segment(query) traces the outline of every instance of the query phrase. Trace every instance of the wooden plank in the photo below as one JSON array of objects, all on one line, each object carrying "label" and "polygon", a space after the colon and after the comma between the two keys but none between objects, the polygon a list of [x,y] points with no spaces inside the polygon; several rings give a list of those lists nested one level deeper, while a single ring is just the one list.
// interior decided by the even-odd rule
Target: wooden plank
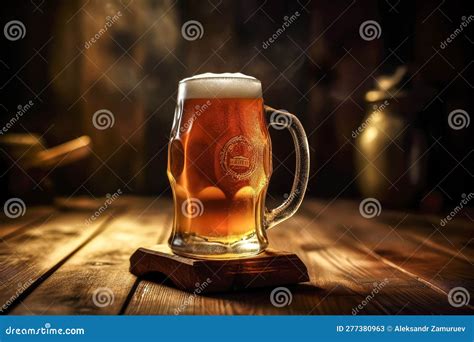
[{"label": "wooden plank", "polygon": [[[446,297],[430,288],[416,279],[382,262],[369,253],[358,246],[359,242],[353,237],[349,226],[336,225],[333,221],[312,220],[313,216],[305,216],[302,212],[293,219],[298,222],[292,229],[294,237],[292,238],[303,252],[300,256],[309,268],[312,282],[317,286],[327,291],[338,286],[344,286],[349,290],[365,298],[379,287],[379,293],[359,312],[363,314],[374,314],[376,309],[393,314],[403,314],[442,312],[447,313],[460,313],[459,309],[455,309],[448,304]],[[284,232],[275,230],[275,235],[280,234],[286,238],[276,239],[278,248],[284,248],[290,238]],[[346,303],[343,307],[333,308],[329,313],[337,314],[344,313],[349,314]],[[460,311],[465,312],[470,310],[466,308]],[[315,272],[311,274],[312,264]]]},{"label": "wooden plank", "polygon": [[296,284],[309,281],[306,267],[294,253],[277,250],[268,249],[261,253],[252,257],[229,260],[199,260],[174,254],[166,243],[139,249],[130,257],[130,271],[139,277],[143,277],[157,273],[165,276],[170,279],[177,288],[191,292],[198,289],[200,294],[228,292],[251,288]]},{"label": "wooden plank", "polygon": [[[292,303],[282,308],[273,306],[270,299],[272,288],[244,291],[237,293],[200,296],[184,292],[169,286],[161,279],[162,284],[144,280],[139,283],[126,310],[126,314],[351,314],[357,309],[356,313],[367,314],[401,313],[414,314],[437,312],[450,313],[462,313],[469,309],[457,309],[448,305],[444,296],[424,284],[400,271],[393,268],[358,248],[354,248],[354,238],[348,234],[344,234],[343,227],[311,222],[312,217],[306,217],[300,213],[279,227],[270,231],[269,236],[273,248],[295,251],[306,264],[311,278],[311,283],[287,287],[292,292]],[[356,308],[376,289],[379,293],[360,309]]]},{"label": "wooden plank", "polygon": [[66,213],[54,216],[47,222],[31,228],[8,240],[0,242],[0,303],[9,303],[7,308],[2,311],[9,310],[44,279],[50,274],[65,260],[101,231],[103,225],[109,218],[111,211],[102,214],[93,224],[87,224],[86,221],[92,213]]},{"label": "wooden plank", "polygon": [[[323,273],[324,277],[329,277],[328,281],[321,281],[321,264],[313,262],[314,256],[306,253],[298,246],[302,241],[294,235],[299,233],[298,228],[302,222],[295,217],[287,222],[283,228],[270,231],[270,240],[274,248],[295,251],[306,264],[312,281],[309,283],[287,287],[291,293],[291,305],[279,307],[272,304],[271,295],[273,288],[256,289],[233,293],[199,296],[178,290],[163,283],[159,285],[146,280],[140,283],[127,308],[127,314],[214,314],[248,314],[253,315],[263,314],[267,315],[290,314],[350,314],[352,309],[363,301],[364,297],[356,293],[345,284],[349,280],[341,281],[328,272]],[[374,306],[372,312],[380,314],[386,313],[381,307]]]},{"label": "wooden plank", "polygon": [[169,201],[149,199],[124,198],[121,204],[127,203],[131,209],[114,219],[101,233],[70,258],[39,286],[18,306],[11,312],[15,314],[119,314],[129,294],[133,289],[136,279],[128,270],[130,256],[138,247],[153,244],[158,240],[163,240],[167,238],[170,232],[171,210]]},{"label": "wooden plank", "polygon": [[444,227],[440,225],[440,217],[433,215],[423,215],[406,212],[396,211],[384,208],[383,207],[380,215],[372,219],[365,219],[359,214],[358,202],[350,201],[337,201],[329,206],[323,203],[315,201],[305,201],[305,207],[321,216],[336,218],[345,224],[352,224],[354,219],[358,223],[356,228],[363,234],[367,230],[366,226],[371,226],[377,234],[375,239],[379,236],[391,231],[391,227],[395,229],[394,234],[398,234],[411,240],[424,241],[433,248],[460,259],[464,259],[472,263],[474,262],[474,224],[462,218],[462,214],[457,216]]},{"label": "wooden plank", "polygon": [[25,215],[17,218],[9,218],[2,215],[0,222],[0,240],[5,240],[17,234],[24,229],[36,225],[41,224],[47,221],[52,216],[54,212],[54,208],[46,206],[39,206],[37,207],[27,208]]},{"label": "wooden plank", "polygon": [[[287,287],[293,299],[289,305],[278,307],[272,304],[271,295],[273,288],[266,288],[202,296],[178,290],[163,278],[137,279],[128,272],[128,258],[138,245],[145,245],[149,241],[161,243],[167,240],[172,215],[171,202],[124,198],[131,210],[110,223],[66,260],[18,305],[13,308],[12,314],[115,314],[119,313],[136,314],[338,314],[369,314],[424,314],[435,313],[456,314],[473,312],[470,307],[455,308],[449,305],[444,292],[430,286],[413,275],[386,262],[375,252],[377,243],[381,243],[381,247],[393,246],[392,254],[395,259],[404,253],[404,249],[395,250],[395,244],[405,240],[414,241],[404,229],[387,235],[391,228],[382,224],[363,225],[354,218],[354,207],[341,210],[338,204],[329,207],[314,221],[315,215],[324,208],[326,204],[307,204],[296,216],[268,232],[272,248],[295,251],[308,267],[311,282]],[[101,288],[111,289],[114,299],[113,304],[100,307],[92,301],[94,291]],[[0,281],[4,271],[0,254]],[[372,294],[375,288],[379,292],[367,300],[367,296]],[[17,237],[10,240],[18,246]],[[168,222],[159,228],[165,217]],[[427,260],[421,260],[426,269]],[[9,292],[14,291],[10,281]],[[105,300],[108,292],[103,292]],[[450,256],[445,253],[442,258]]]},{"label": "wooden plank", "polygon": [[[270,300],[270,294],[273,288],[254,289],[232,293],[222,293],[210,295],[198,295],[177,289],[165,278],[161,277],[150,280],[145,279],[140,281],[126,308],[125,313],[133,315],[166,314],[170,315],[177,314],[198,314],[202,315],[231,314],[281,314],[286,312],[285,309],[278,308],[273,305]],[[301,306],[309,299],[313,299],[320,302],[326,294],[313,286],[307,285],[286,286],[290,289],[298,288],[298,296],[293,296],[293,301],[301,302]],[[344,298],[340,297],[335,300],[344,301]],[[292,313],[301,313],[304,311],[298,310]]]},{"label": "wooden plank", "polygon": [[[472,264],[474,260],[474,223],[466,219],[461,215],[456,216],[453,220],[448,222],[445,226],[441,226],[441,217],[433,215],[423,215],[383,209],[380,215],[374,220],[370,220],[374,223],[397,228],[397,232],[403,233],[408,237],[419,242],[427,244],[434,249],[459,259],[464,259]],[[358,210],[357,205],[347,212],[357,215]],[[348,205],[354,205],[353,202]]]},{"label": "wooden plank", "polygon": [[[314,202],[310,203],[306,202],[303,210],[309,211],[308,215],[319,216],[316,222],[321,222],[334,225],[333,231],[337,230],[337,225],[341,225],[353,239],[353,245],[386,265],[399,271],[431,288],[442,295],[440,299],[443,303],[447,303],[447,295],[450,289],[456,286],[462,286],[472,291],[474,276],[471,262],[463,258],[456,258],[450,253],[444,252],[438,248],[434,248],[430,242],[430,235],[426,236],[423,241],[413,238],[411,232],[413,228],[406,228],[403,217],[392,227],[382,223],[375,219],[369,220],[364,218],[359,214],[358,209],[341,208],[340,204],[330,207]],[[465,309],[472,312],[472,307]],[[451,232],[451,236],[455,236],[455,233]],[[450,307],[444,309],[450,311]]]},{"label": "wooden plank", "polygon": [[[138,286],[126,308],[125,314],[135,315],[140,314],[165,314],[169,315],[178,314],[198,314],[202,315],[231,314],[280,314],[289,312],[286,308],[279,308],[273,305],[270,300],[270,294],[273,288],[254,289],[232,293],[222,293],[210,295],[199,295],[180,290],[171,285],[165,278],[155,278],[152,280],[143,280],[139,282]],[[327,295],[316,287],[309,285],[296,285],[294,286],[287,286],[292,292],[296,291],[297,295],[292,297],[293,302],[299,302],[302,307],[309,299],[319,302]],[[290,312],[295,313],[302,313],[307,310],[300,310],[298,305],[294,307],[299,309],[294,311],[290,307]],[[335,299],[335,301],[345,301],[342,296]],[[351,292],[346,294],[352,296]]]},{"label": "wooden plank", "polygon": [[[435,219],[419,215],[408,215],[389,211],[374,219],[366,219],[361,216],[356,208],[343,210],[338,206],[326,210],[326,218],[339,220],[347,225],[351,224],[354,234],[364,241],[365,246],[373,251],[383,258],[389,260],[428,281],[433,280],[433,285],[437,286],[447,292],[454,286],[465,286],[469,288],[474,288],[473,256],[474,238],[474,226],[466,225],[466,222],[454,220],[447,230],[434,225],[433,221],[439,222],[439,218]],[[428,261],[430,267],[426,267]],[[340,215],[334,216],[336,212]]]}]

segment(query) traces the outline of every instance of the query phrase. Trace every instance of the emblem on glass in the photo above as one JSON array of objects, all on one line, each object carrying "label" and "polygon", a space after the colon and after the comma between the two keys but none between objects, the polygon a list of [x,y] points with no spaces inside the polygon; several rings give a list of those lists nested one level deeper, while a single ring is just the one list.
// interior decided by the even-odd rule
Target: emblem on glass
[{"label": "emblem on glass", "polygon": [[[195,258],[219,259],[236,258],[254,255],[264,250],[268,244],[266,230],[288,218],[296,212],[303,199],[309,175],[309,152],[307,140],[303,127],[294,115],[264,105],[260,80],[241,74],[213,74],[207,73],[182,80],[179,84],[178,98],[168,151],[168,176],[172,187],[174,202],[174,216],[173,229],[169,241],[170,248],[177,254]],[[265,198],[272,171],[271,143],[267,125],[267,114],[271,125],[278,129],[288,128],[293,138],[296,151],[296,165],[292,191],[284,203],[269,211],[265,206]]]}]

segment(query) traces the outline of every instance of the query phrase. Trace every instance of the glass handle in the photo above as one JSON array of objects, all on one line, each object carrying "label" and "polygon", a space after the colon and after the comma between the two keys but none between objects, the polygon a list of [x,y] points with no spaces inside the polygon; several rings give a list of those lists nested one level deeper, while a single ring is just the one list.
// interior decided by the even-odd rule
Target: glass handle
[{"label": "glass handle", "polygon": [[264,228],[268,229],[291,217],[298,209],[302,203],[307,186],[309,174],[309,148],[306,134],[302,125],[296,116],[285,111],[275,109],[266,105],[264,106],[266,113],[271,112],[270,125],[274,128],[280,130],[287,128],[291,133],[295,147],[296,155],[296,162],[295,175],[290,195],[281,205],[271,210],[265,209],[264,220]]}]

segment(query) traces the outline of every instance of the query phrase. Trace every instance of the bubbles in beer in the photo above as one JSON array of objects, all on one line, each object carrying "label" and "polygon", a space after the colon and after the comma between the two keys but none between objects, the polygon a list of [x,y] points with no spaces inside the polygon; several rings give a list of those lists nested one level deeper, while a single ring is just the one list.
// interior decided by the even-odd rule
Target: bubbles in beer
[{"label": "bubbles in beer", "polygon": [[[168,174],[170,178],[177,209],[174,224],[175,232],[180,235],[231,243],[241,241],[262,228],[260,220],[256,220],[256,214],[262,212],[263,199],[271,171],[271,158],[268,132],[263,115],[263,99],[222,98],[216,99],[200,98],[198,99],[184,99],[182,117],[177,132],[181,127],[192,119],[192,123],[186,131],[170,141]],[[196,108],[203,109],[208,100],[213,103],[196,116]]]}]

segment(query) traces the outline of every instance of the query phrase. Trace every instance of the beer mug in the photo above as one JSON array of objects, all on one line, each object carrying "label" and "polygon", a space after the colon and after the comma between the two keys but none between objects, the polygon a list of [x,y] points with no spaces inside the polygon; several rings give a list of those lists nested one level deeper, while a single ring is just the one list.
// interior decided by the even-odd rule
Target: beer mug
[{"label": "beer mug", "polygon": [[[292,216],[301,204],[307,186],[309,170],[309,152],[307,138],[300,121],[292,114],[264,106],[260,80],[241,74],[214,74],[206,73],[180,81],[177,102],[168,150],[168,177],[172,188],[174,203],[174,219],[172,232],[169,241],[170,248],[177,254],[194,258],[217,259],[237,258],[258,254],[268,246],[266,230]],[[265,207],[265,197],[272,171],[272,149],[265,113],[270,115],[270,125],[278,129],[289,128],[296,150],[296,168],[291,193],[283,203],[275,209],[269,210]]]}]

